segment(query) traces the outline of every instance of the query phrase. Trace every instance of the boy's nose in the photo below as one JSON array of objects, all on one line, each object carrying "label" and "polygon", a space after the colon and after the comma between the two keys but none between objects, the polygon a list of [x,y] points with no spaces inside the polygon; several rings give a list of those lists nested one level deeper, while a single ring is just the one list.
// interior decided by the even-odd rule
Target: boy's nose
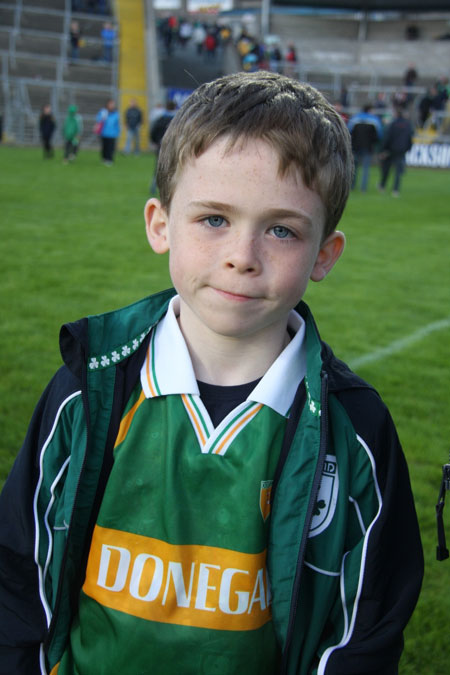
[{"label": "boy's nose", "polygon": [[228,268],[232,268],[241,273],[258,273],[261,269],[261,263],[257,245],[253,238],[239,237],[234,242],[230,242],[230,247],[225,258],[225,263]]}]

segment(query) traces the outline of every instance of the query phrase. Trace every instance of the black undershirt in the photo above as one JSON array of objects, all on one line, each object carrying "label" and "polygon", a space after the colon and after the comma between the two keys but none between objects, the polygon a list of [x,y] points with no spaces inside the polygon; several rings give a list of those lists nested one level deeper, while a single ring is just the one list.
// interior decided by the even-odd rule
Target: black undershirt
[{"label": "black undershirt", "polygon": [[217,427],[224,418],[235,408],[245,400],[261,379],[260,378],[255,381],[239,385],[227,386],[219,386],[197,381],[199,389],[200,397],[208,412],[214,427]]}]

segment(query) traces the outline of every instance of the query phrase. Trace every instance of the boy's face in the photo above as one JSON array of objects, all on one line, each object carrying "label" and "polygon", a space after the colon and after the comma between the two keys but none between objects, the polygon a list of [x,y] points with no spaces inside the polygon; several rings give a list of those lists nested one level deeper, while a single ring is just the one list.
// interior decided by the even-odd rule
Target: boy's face
[{"label": "boy's face", "polygon": [[253,140],[226,150],[226,139],[219,139],[199,157],[192,159],[180,172],[169,212],[162,208],[157,199],[150,199],[145,208],[148,240],[157,253],[170,252],[170,272],[173,283],[180,296],[180,324],[191,340],[222,336],[240,339],[272,339],[285,334],[289,312],[302,298],[310,278],[318,282],[327,274],[342,251],[345,239],[342,233],[335,232],[323,242],[324,208],[319,194],[305,187],[299,173],[292,171],[281,177],[278,172],[279,160],[271,146],[262,140]]}]

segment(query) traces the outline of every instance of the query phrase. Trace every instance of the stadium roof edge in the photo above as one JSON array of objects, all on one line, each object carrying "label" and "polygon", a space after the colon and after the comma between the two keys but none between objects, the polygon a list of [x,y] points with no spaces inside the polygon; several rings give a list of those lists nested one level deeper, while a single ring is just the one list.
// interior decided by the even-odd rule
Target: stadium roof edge
[{"label": "stadium roof edge", "polygon": [[[375,18],[379,20],[382,18],[390,19],[398,17],[405,13],[412,14],[428,14],[438,12],[439,16],[445,15],[450,18],[450,2],[447,0],[448,6],[446,11],[428,8],[426,11],[417,6],[402,10],[398,9],[380,9],[369,11],[364,13],[362,9],[358,10],[355,8],[349,9],[334,7],[322,7],[316,8],[304,6],[287,5],[285,6],[271,4],[270,10],[270,14],[291,15],[316,16],[340,16],[348,18],[352,17],[356,19],[361,18],[363,14],[371,18]],[[229,10],[223,10],[219,12],[219,16],[225,17],[229,16],[258,15],[262,12],[260,7],[252,7],[250,8],[236,8]]]},{"label": "stadium roof edge", "polygon": [[421,12],[426,13],[440,11],[446,13],[450,12],[450,5],[449,0],[314,0],[312,3],[311,0],[271,0],[272,7],[294,7],[308,9],[314,11],[318,11],[323,10],[328,11],[338,9],[348,11],[378,12],[383,11],[399,11],[404,13]]}]

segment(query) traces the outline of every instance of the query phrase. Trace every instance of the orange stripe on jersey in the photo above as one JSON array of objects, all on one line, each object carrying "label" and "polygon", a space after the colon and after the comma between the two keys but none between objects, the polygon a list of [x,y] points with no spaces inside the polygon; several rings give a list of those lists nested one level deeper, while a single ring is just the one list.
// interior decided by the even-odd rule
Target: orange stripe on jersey
[{"label": "orange stripe on jersey", "polygon": [[150,367],[151,355],[150,351],[152,343],[152,341],[150,341],[149,346],[147,351],[146,362],[146,369],[147,381],[152,397],[156,397],[157,395],[152,383],[150,373]]},{"label": "orange stripe on jersey", "polygon": [[58,662],[52,669],[50,673],[50,675],[57,675],[58,670],[59,668],[60,662]]},{"label": "orange stripe on jersey", "polygon": [[201,441],[202,445],[205,445],[206,441],[205,434],[204,436],[203,430],[187,397],[185,394],[182,394],[182,399],[188,411],[197,431]]},{"label": "orange stripe on jersey", "polygon": [[240,427],[244,424],[252,417],[263,407],[260,403],[256,408],[252,409],[248,414],[239,420],[239,421],[222,440],[220,444],[214,449],[213,454],[219,454],[221,450],[226,444],[229,439],[238,431]]},{"label": "orange stripe on jersey", "polygon": [[146,399],[144,391],[141,391],[139,398],[129,411],[124,417],[121,422],[116,440],[114,447],[116,447],[123,442],[127,434],[134,416],[137,410],[141,404]]}]

